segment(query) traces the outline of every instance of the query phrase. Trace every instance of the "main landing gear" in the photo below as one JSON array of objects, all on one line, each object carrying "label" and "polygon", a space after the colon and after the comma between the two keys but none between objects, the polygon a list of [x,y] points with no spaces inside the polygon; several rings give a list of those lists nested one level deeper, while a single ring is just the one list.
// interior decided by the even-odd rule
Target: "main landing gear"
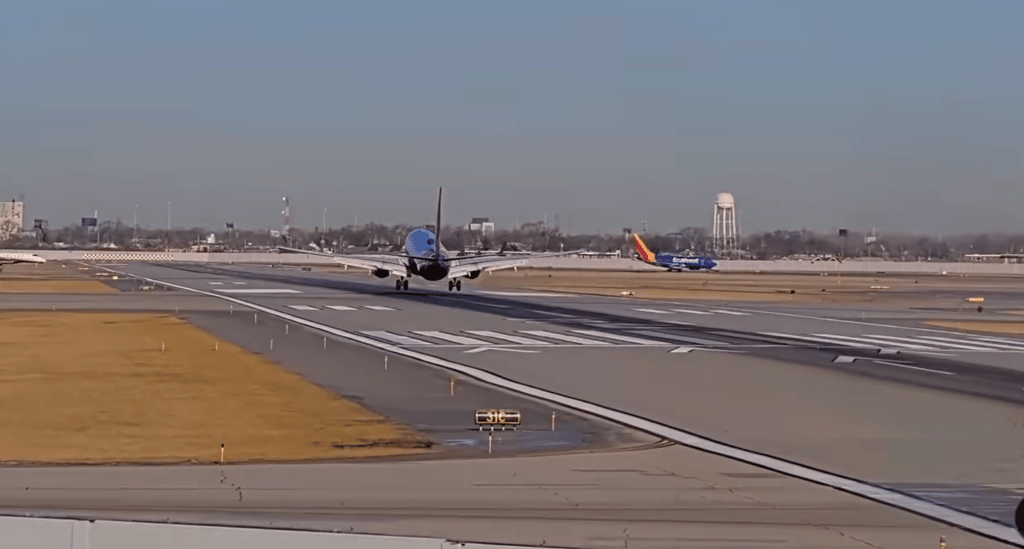
[{"label": "main landing gear", "polygon": [[461,280],[449,280],[448,285],[448,289],[450,292],[454,289],[456,291],[461,291]]},{"label": "main landing gear", "polygon": [[396,291],[408,290],[409,286],[409,282],[408,279],[397,279],[395,285]]}]

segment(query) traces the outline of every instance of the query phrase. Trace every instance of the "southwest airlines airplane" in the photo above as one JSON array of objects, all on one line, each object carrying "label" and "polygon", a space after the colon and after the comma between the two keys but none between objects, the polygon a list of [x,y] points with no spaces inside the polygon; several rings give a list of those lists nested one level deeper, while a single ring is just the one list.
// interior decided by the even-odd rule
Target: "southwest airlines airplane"
[{"label": "southwest airlines airplane", "polygon": [[448,280],[448,291],[461,291],[461,277],[476,279],[484,272],[516,267],[527,264],[533,259],[553,257],[572,254],[577,251],[532,255],[526,258],[509,259],[502,254],[468,256],[464,258],[452,258],[437,237],[441,226],[441,188],[439,188],[437,215],[437,222],[433,231],[426,228],[415,229],[409,233],[406,239],[404,253],[392,254],[343,255],[280,247],[280,251],[292,253],[305,253],[330,257],[339,264],[371,270],[373,275],[379,278],[398,277],[395,283],[396,290],[408,290],[410,277],[417,276],[428,281]]},{"label": "southwest airlines airplane", "polygon": [[716,266],[716,262],[709,258],[697,256],[679,256],[667,253],[660,253],[656,254],[650,251],[639,235],[635,234],[633,236],[640,260],[646,263],[668,269],[669,272],[676,271],[680,272],[684,269],[695,270],[706,269],[710,270]]},{"label": "southwest airlines airplane", "polygon": [[47,260],[35,254],[15,252],[0,252],[0,271],[2,271],[2,266],[7,264],[26,263],[45,263]]}]

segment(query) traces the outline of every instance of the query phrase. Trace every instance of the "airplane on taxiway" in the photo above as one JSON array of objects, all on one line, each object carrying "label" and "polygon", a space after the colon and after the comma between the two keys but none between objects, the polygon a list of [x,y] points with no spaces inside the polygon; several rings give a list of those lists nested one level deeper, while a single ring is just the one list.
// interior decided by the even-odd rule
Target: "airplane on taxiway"
[{"label": "airplane on taxiway", "polygon": [[311,254],[330,257],[339,264],[370,270],[377,278],[398,277],[395,283],[396,290],[409,290],[409,279],[415,276],[433,282],[447,279],[449,291],[461,291],[461,278],[476,279],[484,272],[523,266],[535,259],[568,255],[579,251],[538,254],[512,259],[500,252],[495,254],[458,257],[451,257],[438,238],[441,225],[441,205],[442,187],[438,190],[437,221],[433,229],[419,228],[410,232],[405,241],[404,254],[335,254],[284,247],[277,248],[282,252]]},{"label": "airplane on taxiway", "polygon": [[711,270],[718,264],[710,258],[699,256],[682,256],[666,253],[652,253],[638,234],[633,234],[634,241],[640,260],[648,264],[665,268],[670,272],[675,271],[681,272],[683,269],[694,270],[699,270],[704,269]]},{"label": "airplane on taxiway", "polygon": [[19,252],[0,252],[0,272],[2,269],[3,265],[21,263],[46,263],[46,259],[36,254]]}]

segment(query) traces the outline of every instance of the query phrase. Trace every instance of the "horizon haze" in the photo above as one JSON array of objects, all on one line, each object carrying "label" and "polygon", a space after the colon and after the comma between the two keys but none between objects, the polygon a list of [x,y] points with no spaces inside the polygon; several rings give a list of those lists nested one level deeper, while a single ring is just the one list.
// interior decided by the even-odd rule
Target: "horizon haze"
[{"label": "horizon haze", "polygon": [[146,4],[93,0],[86,2],[14,2],[0,12],[0,71],[6,99],[0,106],[0,200],[26,195],[26,219],[45,218],[56,228],[93,214],[131,224],[137,203],[139,225],[165,227],[169,200],[175,227],[279,228],[284,195],[291,197],[294,227],[319,227],[325,207],[329,227],[368,222],[432,224],[438,186],[445,188],[445,224],[463,225],[472,217],[488,217],[500,227],[558,217],[563,231],[618,233],[625,227],[666,233],[690,225],[710,228],[715,194],[729,191],[737,197],[742,233],[781,229],[940,233],[1020,232],[1019,211],[1024,195],[1024,78],[1015,55],[1024,49],[1024,4],[1012,0],[867,2],[566,2],[550,4],[495,1],[195,2]]}]

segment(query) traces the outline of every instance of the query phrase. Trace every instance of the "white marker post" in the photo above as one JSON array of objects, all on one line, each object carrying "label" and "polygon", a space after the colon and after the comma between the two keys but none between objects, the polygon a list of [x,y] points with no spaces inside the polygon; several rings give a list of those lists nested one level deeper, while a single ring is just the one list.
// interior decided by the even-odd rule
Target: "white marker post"
[{"label": "white marker post", "polygon": [[323,347],[326,351],[327,345],[327,337],[324,337],[323,340]]},{"label": "white marker post", "polygon": [[216,352],[219,348],[219,342],[215,342],[215,350]]},{"label": "white marker post", "polygon": [[230,304],[229,307],[229,314],[232,314],[233,316],[233,304]]},{"label": "white marker post", "polygon": [[450,392],[451,396],[454,396],[454,388],[455,380],[453,379],[451,379],[450,386]]},{"label": "white marker post", "polygon": [[254,313],[254,324],[257,324],[257,319],[258,313]]},{"label": "white marker post", "polygon": [[488,454],[492,454],[492,442],[493,430],[489,431],[488,438]]},{"label": "white marker post", "polygon": [[387,370],[388,368],[388,357],[389,356],[385,355],[384,360],[384,369]]},{"label": "white marker post", "polygon": [[287,324],[285,324],[285,332],[287,336],[289,332],[289,325]]},{"label": "white marker post", "polygon": [[553,411],[551,417],[551,430],[555,432],[556,420],[556,412]]},{"label": "white marker post", "polygon": [[224,461],[224,451],[225,453],[224,443],[222,443],[221,448],[221,455],[220,460],[222,464]]},{"label": "white marker post", "polygon": [[162,342],[161,347],[161,351],[162,353],[165,349],[165,342]]}]

